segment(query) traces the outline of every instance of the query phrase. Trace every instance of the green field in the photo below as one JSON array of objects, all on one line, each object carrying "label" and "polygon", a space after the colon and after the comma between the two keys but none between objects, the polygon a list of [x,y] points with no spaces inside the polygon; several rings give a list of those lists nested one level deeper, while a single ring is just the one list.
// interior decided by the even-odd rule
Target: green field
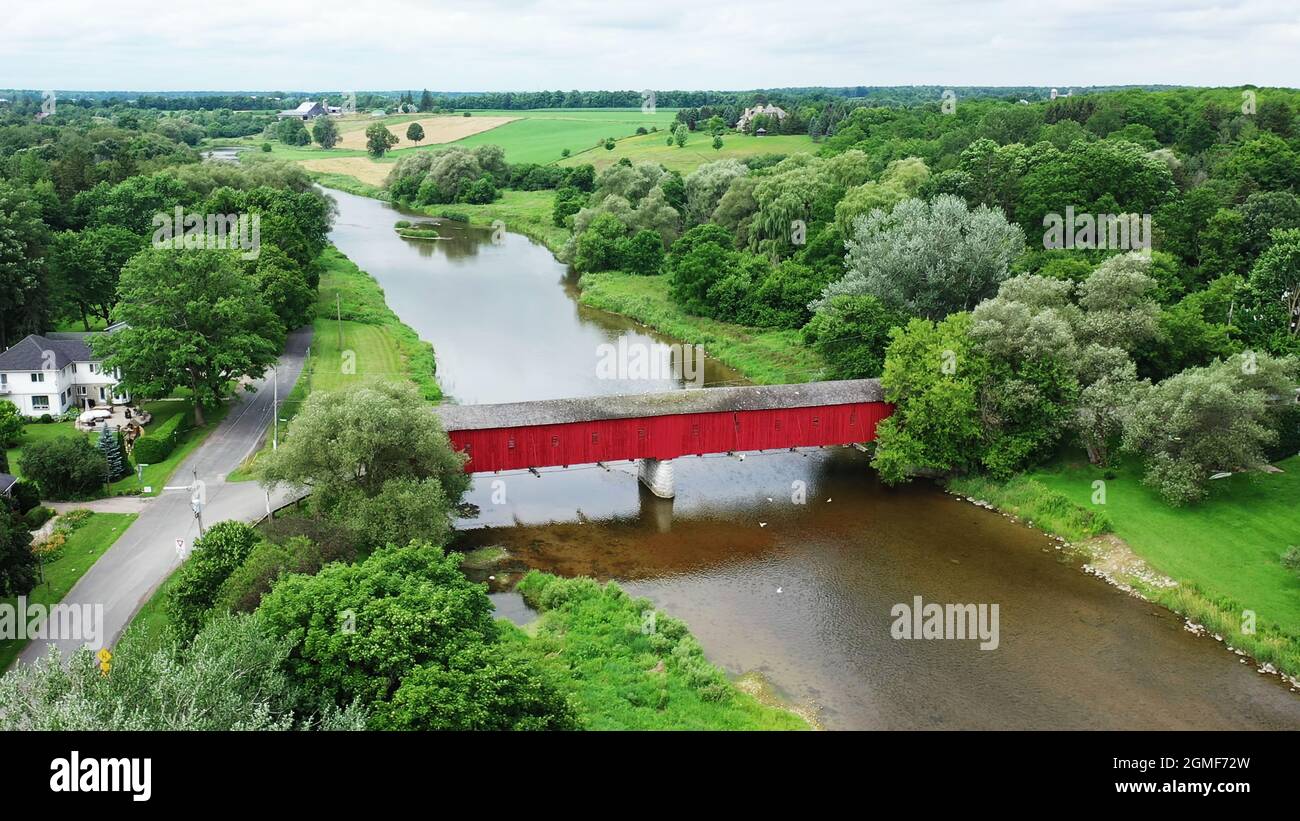
[{"label": "green field", "polygon": [[712,149],[712,136],[702,132],[691,132],[686,143],[682,148],[666,145],[667,133],[660,133],[638,136],[617,142],[612,150],[596,149],[560,162],[564,166],[589,163],[600,170],[624,158],[634,162],[654,162],[685,175],[693,171],[702,164],[722,159],[744,160],[758,155],[773,154],[815,153],[817,146],[807,135],[776,135],[757,137],[734,133],[724,133],[722,149]]},{"label": "green field", "polygon": [[[574,155],[593,148],[597,142],[613,136],[616,140],[634,136],[638,127],[666,129],[675,121],[676,109],[660,109],[653,114],[644,114],[638,109],[546,109],[519,111],[474,111],[472,116],[503,116],[520,117],[516,121],[457,141],[452,144],[470,147],[487,144],[499,145],[504,149],[508,163],[545,163],[559,162],[566,147]],[[610,153],[601,148],[600,154]]]},{"label": "green field", "polygon": [[[1285,472],[1277,474],[1238,474],[1214,482],[1212,497],[1197,505],[1173,507],[1140,481],[1140,466],[1130,461],[1113,471],[1114,478],[1104,479],[1105,471],[1092,466],[1083,458],[1060,460],[1029,475],[1082,506],[1103,508],[1113,525],[1114,532],[1154,567],[1174,579],[1191,581],[1209,595],[1228,597],[1294,634],[1300,635],[1300,576],[1281,566],[1278,559],[1287,548],[1300,542],[1300,457],[1293,457],[1278,464]],[[1092,506],[1093,481],[1105,480],[1105,505]]]},{"label": "green field", "polygon": [[[137,514],[95,513],[71,534],[59,558],[44,567],[45,582],[38,585],[27,596],[28,602],[49,605],[60,601],[81,577],[135,520]],[[0,642],[0,671],[6,670],[27,642],[10,640]],[[2,598],[0,603],[14,605],[16,598]]]},{"label": "green field", "polygon": [[784,384],[812,381],[820,376],[825,364],[812,349],[803,344],[798,330],[760,329],[689,315],[670,300],[666,276],[642,276],[613,272],[585,274],[579,282],[581,304],[632,318],[685,343],[703,345],[706,355],[739,371],[745,378],[760,384]]},{"label": "green field", "polygon": [[[112,483],[104,496],[131,495],[158,496],[166,481],[180,464],[224,418],[229,406],[224,403],[216,408],[205,408],[206,425],[202,428],[192,428],[184,434],[180,442],[164,462],[148,465],[140,476],[136,471]],[[23,447],[33,443],[63,437],[84,436],[94,443],[97,439],[97,433],[77,431],[72,422],[53,422],[48,424],[30,423],[24,425],[24,435],[19,445],[6,451],[11,474],[22,479],[20,463]],[[140,407],[154,416],[145,430],[155,429],[169,418],[181,413],[192,414],[193,403],[187,399],[169,399],[141,403]],[[148,493],[143,492],[145,487],[151,488]]]}]

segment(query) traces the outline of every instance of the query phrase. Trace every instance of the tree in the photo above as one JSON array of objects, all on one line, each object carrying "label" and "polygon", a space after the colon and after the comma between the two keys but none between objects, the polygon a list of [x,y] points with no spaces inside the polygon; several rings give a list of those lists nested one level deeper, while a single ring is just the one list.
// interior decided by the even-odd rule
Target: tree
[{"label": "tree", "polygon": [[19,460],[19,467],[23,476],[39,485],[43,496],[48,499],[59,500],[93,497],[104,481],[106,473],[105,457],[85,437],[77,435],[32,442],[25,446]]},{"label": "tree", "polygon": [[1141,456],[1145,464],[1144,482],[1159,491],[1171,504],[1179,505],[1197,501],[1207,494],[1210,477],[1216,473],[1259,468],[1268,463],[1265,450],[1278,436],[1271,426],[1270,405],[1281,397],[1288,399],[1295,393],[1294,366],[1259,354],[1241,354],[1206,367],[1188,369],[1145,390],[1136,403],[1124,434],[1124,448]]},{"label": "tree", "polygon": [[650,276],[660,274],[665,256],[663,242],[657,231],[642,229],[635,234],[620,241],[617,253],[621,269],[628,273]]},{"label": "tree", "polygon": [[380,158],[400,140],[382,124],[377,122],[368,127],[365,132],[366,136],[367,151],[373,157]]},{"label": "tree", "polygon": [[453,451],[433,408],[424,402],[415,385],[375,380],[337,393],[315,392],[306,400],[277,450],[259,460],[259,478],[268,489],[282,485],[312,489],[315,502],[328,511],[354,487],[365,496],[373,499],[390,479],[437,479],[449,504],[457,503],[470,483],[462,468],[464,458]]},{"label": "tree", "polygon": [[13,448],[18,446],[25,432],[25,426],[24,419],[16,405],[11,402],[5,401],[0,403],[0,446],[7,448]]},{"label": "tree", "polygon": [[317,118],[312,129],[312,138],[324,149],[332,149],[339,141],[339,133],[334,120],[326,116]]},{"label": "tree", "polygon": [[685,124],[679,124],[673,129],[672,136],[673,141],[678,148],[682,148],[686,144],[688,137],[688,130]]},{"label": "tree", "polygon": [[[329,564],[314,576],[294,575],[283,578],[264,599],[258,613],[275,635],[286,637],[292,647],[285,667],[293,681],[303,688],[303,707],[345,706],[357,700],[378,710],[382,726],[415,729],[470,729],[480,726],[574,726],[573,715],[543,677],[528,669],[524,660],[508,664],[494,656],[499,633],[484,586],[469,582],[459,570],[459,558],[427,543],[414,542],[407,546],[381,548],[360,564]],[[473,670],[501,671],[503,678],[494,685]],[[407,681],[412,682],[399,699],[398,694]]]},{"label": "tree", "polygon": [[976,468],[982,450],[983,427],[979,412],[980,388],[988,365],[972,349],[967,333],[971,316],[958,312],[937,323],[919,318],[891,331],[882,378],[886,401],[896,404],[895,412],[877,425],[876,452],[871,462],[886,483],[898,483],[917,473],[939,474]]},{"label": "tree", "polygon": [[428,90],[424,89],[422,93],[418,107],[420,112],[431,112],[434,108],[434,104],[432,96]]},{"label": "tree", "polygon": [[127,325],[119,332],[94,338],[93,345],[107,368],[121,369],[123,385],[138,397],[162,397],[181,386],[193,392],[196,424],[204,425],[203,406],[214,406],[234,379],[259,376],[275,361],[283,340],[282,326],[258,290],[257,282],[242,269],[235,251],[150,249],[134,257],[122,272],[119,303],[112,316]]},{"label": "tree", "polygon": [[257,617],[245,615],[213,619],[187,647],[151,646],[148,633],[129,630],[114,650],[111,675],[103,675],[89,648],[80,648],[67,660],[54,653],[31,664],[21,664],[0,679],[0,730],[152,731],[217,731],[312,729],[365,729],[368,716],[359,706],[295,718],[292,684],[282,668],[288,654],[288,642],[269,633]]},{"label": "tree", "polygon": [[618,218],[611,214],[599,214],[577,238],[573,262],[575,269],[581,272],[587,272],[613,270],[619,267],[622,244],[627,234],[627,228]]},{"label": "tree", "polygon": [[170,634],[182,645],[187,644],[201,629],[223,583],[247,557],[260,538],[256,530],[241,521],[222,521],[211,526],[204,535],[195,541],[190,555],[176,572],[167,589],[164,607],[167,614]]},{"label": "tree", "polygon": [[712,147],[716,150],[720,150],[723,146],[723,141],[721,136],[715,134],[712,141]]},{"label": "tree", "polygon": [[1278,353],[1300,352],[1300,229],[1275,230],[1272,235],[1273,242],[1257,260],[1250,273],[1248,284],[1255,307],[1254,338],[1271,351]]},{"label": "tree", "polygon": [[885,361],[885,351],[890,339],[890,330],[905,322],[906,317],[888,309],[876,298],[868,295],[853,296],[842,295],[833,298],[818,311],[803,329],[803,339],[815,349],[827,363],[826,378],[837,380],[880,377]]},{"label": "tree", "polygon": [[711,316],[714,307],[709,300],[709,289],[737,265],[737,252],[733,249],[732,236],[726,229],[714,224],[704,224],[688,230],[673,244],[665,261],[664,270],[669,276],[670,295],[674,302],[690,313],[700,316]]},{"label": "tree", "polygon": [[26,191],[5,181],[0,181],[0,345],[7,346],[27,335],[44,331],[46,323],[45,252],[49,241],[48,230],[42,221],[39,207]]},{"label": "tree", "polygon": [[412,122],[408,127],[406,134],[407,139],[417,144],[425,138],[425,132],[419,122]]},{"label": "tree", "polygon": [[[39,573],[39,559],[31,549],[32,537],[26,526],[17,517],[10,515],[6,511],[0,518],[0,595],[6,598],[27,595],[37,584]],[[3,707],[0,707],[0,715],[3,715]]]},{"label": "tree", "polygon": [[110,483],[127,474],[124,455],[115,429],[111,430],[109,425],[105,424],[101,426],[95,449],[105,458],[105,483]]},{"label": "tree", "polygon": [[852,238],[847,242],[846,277],[828,287],[814,309],[834,296],[871,294],[890,308],[936,320],[956,311],[967,310],[994,291],[1009,272],[1009,264],[1024,248],[1024,232],[1009,223],[1001,212],[981,206],[972,211],[957,197],[943,194],[931,202],[911,198],[896,205],[890,213],[878,209],[854,221]]},{"label": "tree", "polygon": [[707,222],[717,208],[720,201],[734,180],[749,173],[748,167],[733,158],[703,164],[685,178],[684,183],[686,202],[683,216],[688,227]]},{"label": "tree", "polygon": [[283,144],[293,146],[301,146],[309,144],[312,138],[302,120],[295,117],[289,117],[279,121],[276,125],[274,131],[275,135]]}]

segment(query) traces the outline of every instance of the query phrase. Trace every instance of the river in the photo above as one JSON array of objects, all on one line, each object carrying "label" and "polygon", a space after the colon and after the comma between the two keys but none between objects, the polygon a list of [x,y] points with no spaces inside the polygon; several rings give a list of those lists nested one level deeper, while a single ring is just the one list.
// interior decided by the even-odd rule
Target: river
[{"label": "river", "polygon": [[[675,501],[657,500],[638,485],[632,464],[477,477],[468,498],[481,512],[460,524],[459,547],[503,545],[527,567],[612,580],[687,622],[711,660],[735,676],[753,669],[764,674],[787,700],[814,708],[826,728],[1300,729],[1300,699],[1275,677],[1262,675],[1213,640],[1189,634],[1179,617],[1085,575],[1041,533],[945,494],[925,482],[894,489],[881,486],[860,452],[839,449],[678,459]],[[679,379],[624,381],[600,377],[598,346],[625,338],[634,345],[671,342],[625,319],[579,306],[572,277],[544,246],[509,231],[495,243],[487,231],[444,222],[442,241],[401,239],[392,228],[401,211],[372,199],[330,190],[340,209],[331,238],[339,249],[380,282],[394,311],[437,351],[439,381],[455,402],[483,403],[681,388]],[[997,649],[981,650],[977,640],[897,640],[891,637],[891,608],[917,596],[926,602],[998,604],[1000,635]],[[738,374],[712,361],[705,368],[705,384],[736,384]],[[515,594],[496,593],[499,612],[514,619],[528,618]]]}]

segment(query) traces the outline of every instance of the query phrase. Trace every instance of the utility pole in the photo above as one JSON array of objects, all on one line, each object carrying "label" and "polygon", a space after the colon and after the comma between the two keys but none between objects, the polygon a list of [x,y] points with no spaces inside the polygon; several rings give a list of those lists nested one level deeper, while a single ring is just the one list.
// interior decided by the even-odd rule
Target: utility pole
[{"label": "utility pole", "polygon": [[278,365],[273,365],[273,414],[273,451],[278,450]]},{"label": "utility pole", "polygon": [[201,499],[199,482],[197,478],[197,468],[193,469],[193,482],[192,486],[193,492],[191,501],[195,517],[198,523],[200,538],[204,537],[204,530],[202,516],[203,499]]}]

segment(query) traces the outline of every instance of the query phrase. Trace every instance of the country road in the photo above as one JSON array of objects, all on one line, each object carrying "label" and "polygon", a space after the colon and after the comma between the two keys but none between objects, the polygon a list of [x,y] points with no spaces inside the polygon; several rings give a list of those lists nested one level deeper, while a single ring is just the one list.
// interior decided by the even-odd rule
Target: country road
[{"label": "country road", "polygon": [[[187,554],[198,534],[198,524],[192,512],[188,489],[164,490],[156,497],[138,500],[139,517],[82,577],[62,601],[67,604],[103,604],[103,642],[110,647],[157,588],[182,561],[175,542],[183,538]],[[272,420],[273,386],[271,377],[253,381],[256,393],[240,391],[224,420],[179,467],[168,482],[170,486],[189,485],[195,476],[203,483],[207,503],[202,515],[205,526],[227,519],[253,521],[266,513],[268,501],[262,487],[253,481],[229,483],[225,479],[257,446]],[[279,397],[286,397],[299,376],[313,335],[310,325],[290,334],[278,367]],[[19,657],[20,662],[33,662],[48,652],[50,645],[58,646],[65,657],[84,643],[77,639],[29,643]],[[271,496],[270,504],[277,505],[292,498],[287,490]]]}]

